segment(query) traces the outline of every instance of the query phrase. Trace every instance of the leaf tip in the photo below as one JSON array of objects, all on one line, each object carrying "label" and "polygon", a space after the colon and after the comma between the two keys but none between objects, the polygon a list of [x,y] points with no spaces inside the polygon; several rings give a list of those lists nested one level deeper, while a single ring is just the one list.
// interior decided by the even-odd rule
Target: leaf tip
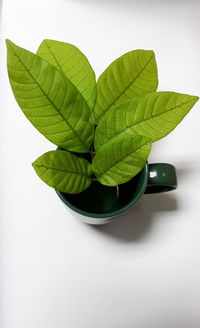
[{"label": "leaf tip", "polygon": [[8,49],[9,45],[10,47],[12,43],[13,45],[12,41],[8,40],[10,39],[5,39],[5,42]]},{"label": "leaf tip", "polygon": [[198,96],[190,95],[189,97],[191,98],[189,98],[193,108],[193,106],[194,106],[199,99],[199,97]]},{"label": "leaf tip", "polygon": [[41,43],[40,44],[39,48],[38,49],[45,44],[47,44],[49,40],[50,41],[52,40],[47,39],[43,39]]},{"label": "leaf tip", "polygon": [[199,100],[199,96],[193,96],[193,98],[195,102],[195,103]]},{"label": "leaf tip", "polygon": [[155,53],[153,49],[150,49],[149,51],[155,58]]},{"label": "leaf tip", "polygon": [[148,57],[152,59],[150,60],[155,60],[155,53],[153,49],[148,49],[150,50],[144,50]]},{"label": "leaf tip", "polygon": [[36,169],[36,161],[38,160],[36,160],[31,164],[34,169],[35,171]]},{"label": "leaf tip", "polygon": [[17,45],[15,43],[8,39],[5,39],[5,41],[7,48],[8,51],[14,49],[12,48],[17,48]]}]

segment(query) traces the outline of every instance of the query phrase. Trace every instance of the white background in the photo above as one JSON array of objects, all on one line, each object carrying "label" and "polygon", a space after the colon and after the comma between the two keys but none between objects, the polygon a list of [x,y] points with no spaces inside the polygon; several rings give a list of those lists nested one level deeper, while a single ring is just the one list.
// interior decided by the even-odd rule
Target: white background
[{"label": "white background", "polygon": [[153,145],[149,162],[163,161],[173,163],[177,168],[179,183],[178,190],[168,194],[144,196],[130,213],[124,215],[114,223],[99,227],[94,227],[81,223],[76,216],[63,206],[53,190],[45,185],[36,175],[30,164],[40,155],[55,147],[36,131],[22,113],[13,97],[6,72],[6,51],[4,39],[8,38],[23,47],[35,52],[43,38],[50,38],[75,44],[86,54],[98,76],[112,60],[126,52],[138,48],[155,50],[159,73],[159,90],[171,90],[200,96],[200,1],[112,0],[4,0],[1,17],[0,72],[0,157],[1,267],[1,320],[0,327],[5,328],[174,328],[200,328],[200,127],[200,101],[196,105],[175,131],[165,138]]}]

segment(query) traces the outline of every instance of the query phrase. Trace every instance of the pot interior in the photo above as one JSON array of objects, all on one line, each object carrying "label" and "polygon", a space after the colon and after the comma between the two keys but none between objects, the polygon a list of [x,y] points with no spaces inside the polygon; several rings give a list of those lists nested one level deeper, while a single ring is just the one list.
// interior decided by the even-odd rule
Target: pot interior
[{"label": "pot interior", "polygon": [[88,189],[78,194],[68,194],[57,191],[58,196],[60,197],[65,204],[77,212],[84,215],[94,217],[108,217],[112,216],[117,215],[124,211],[133,205],[141,196],[144,192],[146,187],[147,181],[147,164],[143,169],[138,175],[128,182],[120,185],[117,187],[110,187],[102,185],[97,181],[92,182],[92,183]]}]

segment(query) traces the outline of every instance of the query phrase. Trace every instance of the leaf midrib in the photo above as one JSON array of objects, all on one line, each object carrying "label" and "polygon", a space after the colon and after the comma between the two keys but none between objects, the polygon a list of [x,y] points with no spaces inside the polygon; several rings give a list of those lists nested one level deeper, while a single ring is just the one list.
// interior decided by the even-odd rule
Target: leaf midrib
[{"label": "leaf midrib", "polygon": [[48,167],[44,165],[40,165],[36,164],[34,165],[38,168],[45,168],[47,170],[53,170],[59,172],[57,171],[62,172],[64,172],[66,175],[67,173],[79,175],[86,177],[87,179],[91,177],[88,175],[83,174],[85,173],[74,171],[69,171],[68,169],[68,171],[61,169],[57,169],[52,167]]},{"label": "leaf midrib", "polygon": [[[87,145],[86,144],[80,137],[71,125],[65,118],[63,115],[52,101],[41,86],[34,77],[23,62],[20,57],[12,46],[11,44],[11,46],[15,54],[20,62],[31,77],[35,83],[36,83],[39,88],[43,93],[48,100],[49,102],[54,108],[62,118],[63,120],[70,128],[76,136],[79,139],[86,149],[88,149]],[[48,64],[50,65],[49,62]]]},{"label": "leaf midrib", "polygon": [[[46,45],[49,50],[50,53],[54,59],[59,68],[60,71],[63,72],[64,75],[68,78],[66,71],[63,70],[62,66],[66,65],[65,64],[61,66],[59,63],[59,62],[51,47],[50,46],[47,41],[49,40],[44,40],[44,41]],[[83,92],[80,92],[82,95],[84,99],[88,105],[89,109],[90,107],[88,103],[88,100],[86,98],[83,94]],[[79,92],[79,87],[74,85],[74,84],[70,79],[70,81]],[[84,76],[81,81],[81,83],[84,78],[85,80],[85,76]],[[84,57],[82,57],[81,60],[84,60]],[[90,69],[90,67],[88,67],[88,72]],[[82,71],[80,70],[78,73],[79,73]],[[88,89],[88,88],[89,87],[85,88]],[[41,58],[43,59],[42,56]],[[79,83],[80,85],[80,80]],[[76,73],[77,75],[77,72]]]},{"label": "leaf midrib", "polygon": [[108,107],[106,107],[102,114],[98,117],[98,120],[101,119],[101,118],[108,109],[113,106],[120,97],[127,91],[138,78],[143,72],[145,69],[149,64],[154,56],[155,55],[152,55],[149,60],[144,66],[142,69],[137,75],[134,79],[134,80],[129,83],[127,87],[125,87],[122,91]]},{"label": "leaf midrib", "polygon": [[144,146],[151,142],[149,139],[148,141],[143,144],[140,146],[131,151],[119,160],[114,163],[115,164],[111,166],[104,171],[100,175],[96,175],[97,178],[102,177],[102,175],[103,175],[113,167],[117,165],[118,163],[122,161],[127,157],[131,155],[131,154],[136,152],[136,151],[140,149]]},{"label": "leaf midrib", "polygon": [[182,105],[185,105],[193,101],[194,100],[190,100],[187,102],[183,103],[180,105],[174,106],[176,107],[171,108],[163,113],[151,116],[151,117],[140,121],[135,124],[134,124],[131,126],[125,128],[119,132],[114,135],[104,143],[100,145],[97,149],[98,150],[103,146],[105,145],[121,134],[122,134],[126,131],[133,129],[138,125],[142,123],[150,120],[156,117],[158,117],[164,115],[164,114],[169,112],[179,107],[182,107]]},{"label": "leaf midrib", "polygon": [[59,70],[63,72],[65,75],[65,73],[62,68],[57,59],[50,46],[48,45],[47,40],[44,40],[45,43],[50,52],[54,59],[59,68]]}]

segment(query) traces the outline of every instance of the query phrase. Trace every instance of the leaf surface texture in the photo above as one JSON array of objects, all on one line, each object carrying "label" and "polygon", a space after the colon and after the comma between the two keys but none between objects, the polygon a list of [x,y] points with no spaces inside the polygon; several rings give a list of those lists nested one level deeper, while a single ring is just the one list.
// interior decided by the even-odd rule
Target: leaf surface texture
[{"label": "leaf surface texture", "polygon": [[41,44],[38,49],[37,54],[50,63],[65,74],[67,78],[71,81],[83,96],[91,109],[93,109],[95,104],[97,91],[96,88],[96,81],[95,74],[87,58],[78,48],[71,44],[52,40],[45,39]]},{"label": "leaf surface texture", "polygon": [[158,75],[154,52],[150,50],[135,50],[125,54],[112,62],[99,78],[97,82],[97,100],[94,112],[95,121],[99,122],[105,113],[109,110],[120,105],[121,104],[128,101],[137,96],[141,96],[156,91],[158,83]]},{"label": "leaf surface texture", "polygon": [[159,140],[167,135],[178,125],[193,106],[199,97],[171,92],[157,92],[141,97],[136,98],[129,103],[125,103],[110,111],[103,117],[95,132],[95,140],[94,142],[96,150],[102,145],[110,141],[118,135],[125,135],[132,132],[146,136],[152,139],[153,142]]},{"label": "leaf surface texture", "polygon": [[7,60],[8,66],[8,72],[11,86],[15,97],[19,105],[26,116],[35,127],[49,140],[62,148],[81,153],[88,151],[93,139],[93,124],[90,123],[90,110],[84,98],[67,77],[55,67],[44,60],[41,57],[15,45],[11,41],[7,40],[8,56]]},{"label": "leaf surface texture", "polygon": [[131,179],[141,171],[145,164],[151,149],[151,140],[146,137],[138,135],[131,134],[124,136],[118,136],[115,138],[113,138],[111,142],[104,145],[99,148],[93,160],[92,167],[93,165],[93,172],[97,178],[98,181],[103,184],[109,186],[116,186],[123,183],[127,182]]},{"label": "leaf surface texture", "polygon": [[58,150],[54,151],[50,151],[46,153],[41,156],[32,164],[36,172],[41,179],[48,185],[62,192],[73,194],[79,193],[83,191],[88,188],[92,180],[91,178],[92,170],[91,165],[88,161],[69,152],[64,150]]}]

